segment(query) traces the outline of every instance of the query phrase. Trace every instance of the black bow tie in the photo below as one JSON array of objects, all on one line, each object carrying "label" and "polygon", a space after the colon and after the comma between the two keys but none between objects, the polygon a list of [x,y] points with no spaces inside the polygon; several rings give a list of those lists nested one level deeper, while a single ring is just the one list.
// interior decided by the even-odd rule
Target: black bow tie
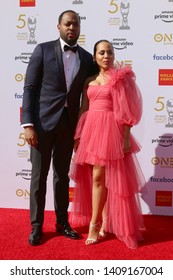
[{"label": "black bow tie", "polygon": [[64,45],[64,51],[66,51],[70,50],[74,52],[75,54],[77,50],[77,46],[72,47],[67,45]]}]

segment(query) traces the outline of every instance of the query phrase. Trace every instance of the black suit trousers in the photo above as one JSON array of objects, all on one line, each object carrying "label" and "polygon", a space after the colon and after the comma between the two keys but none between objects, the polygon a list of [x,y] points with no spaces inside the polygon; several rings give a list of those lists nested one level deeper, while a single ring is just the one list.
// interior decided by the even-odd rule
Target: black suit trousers
[{"label": "black suit trousers", "polygon": [[47,179],[48,174],[50,166],[52,160],[53,174],[54,205],[56,216],[56,223],[68,221],[69,192],[69,176],[68,176],[72,153],[73,149],[74,139],[74,133],[70,125],[68,113],[68,109],[64,108],[63,112],[59,121],[55,128],[51,131],[46,132],[42,131],[37,132],[38,134],[38,147],[31,147],[31,155],[32,171],[30,191],[30,218],[32,227],[38,226],[41,227],[43,226],[44,218],[44,212],[46,199]]}]

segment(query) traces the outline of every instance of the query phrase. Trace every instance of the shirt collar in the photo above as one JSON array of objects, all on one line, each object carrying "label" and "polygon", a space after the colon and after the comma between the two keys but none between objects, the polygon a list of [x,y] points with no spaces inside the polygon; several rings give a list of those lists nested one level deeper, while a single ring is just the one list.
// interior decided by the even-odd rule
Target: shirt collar
[{"label": "shirt collar", "polygon": [[[66,45],[71,46],[68,44],[63,40],[61,39],[63,38],[60,38],[60,42],[62,50],[64,51],[64,46]],[[77,43],[72,46],[71,47],[77,46]]]}]

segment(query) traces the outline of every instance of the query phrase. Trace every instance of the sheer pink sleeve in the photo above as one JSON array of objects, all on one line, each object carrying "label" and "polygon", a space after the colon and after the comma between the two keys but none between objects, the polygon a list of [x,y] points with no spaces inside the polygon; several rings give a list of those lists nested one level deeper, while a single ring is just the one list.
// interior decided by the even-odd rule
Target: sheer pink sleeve
[{"label": "sheer pink sleeve", "polygon": [[136,83],[135,79],[135,75],[131,68],[129,67],[124,67],[120,66],[116,69],[112,69],[109,71],[110,75],[110,80],[109,82],[112,86],[113,90],[112,94],[114,107],[115,117],[121,124],[125,124],[131,126],[135,125],[136,124],[140,121],[142,114],[142,96],[140,91]]}]

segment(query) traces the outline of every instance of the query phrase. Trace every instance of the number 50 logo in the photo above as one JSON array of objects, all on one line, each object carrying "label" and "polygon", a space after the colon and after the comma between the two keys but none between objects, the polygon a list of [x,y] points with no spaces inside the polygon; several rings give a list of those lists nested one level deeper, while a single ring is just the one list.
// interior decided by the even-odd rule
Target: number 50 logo
[{"label": "number 50 logo", "polygon": [[165,105],[163,101],[164,99],[164,97],[158,97],[156,102],[157,106],[157,108],[155,107],[154,109],[159,112],[160,111],[164,110]]},{"label": "number 50 logo", "polygon": [[[157,107],[154,108],[155,110],[159,112],[165,109],[165,106],[166,106],[166,112],[167,110],[168,116],[169,114],[171,119],[172,119],[173,109],[173,99],[169,99],[166,101],[166,105],[165,104],[164,99],[166,97],[158,97],[156,102],[157,106]],[[171,127],[173,127],[172,121],[171,123],[172,124]]]},{"label": "number 50 logo", "polygon": [[117,0],[111,0],[110,5],[111,9],[107,11],[109,11],[109,13],[113,13],[112,14],[117,12],[118,10],[118,5],[116,3]]},{"label": "number 50 logo", "polygon": [[26,141],[25,138],[24,133],[20,133],[19,136],[18,140],[19,138],[19,140],[17,144],[18,146],[22,147],[26,145]]},{"label": "number 50 logo", "polygon": [[17,28],[22,29],[26,26],[25,16],[27,15],[23,14],[20,14],[18,18],[19,25],[17,25]]}]

